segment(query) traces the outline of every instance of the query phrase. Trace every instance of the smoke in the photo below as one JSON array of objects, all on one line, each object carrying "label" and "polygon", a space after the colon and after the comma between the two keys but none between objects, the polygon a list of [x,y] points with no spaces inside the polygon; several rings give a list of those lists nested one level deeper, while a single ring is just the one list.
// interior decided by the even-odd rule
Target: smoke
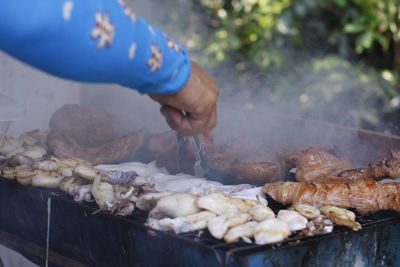
[{"label": "smoke", "polygon": [[[384,156],[392,145],[389,138],[378,147],[369,142],[369,138],[375,139],[374,135],[362,140],[356,129],[362,126],[360,121],[379,121],[372,109],[364,108],[378,104],[379,100],[373,96],[365,96],[365,87],[379,87],[378,82],[363,67],[343,60],[327,48],[320,45],[320,41],[311,37],[304,40],[309,49],[302,51],[283,51],[293,54],[293,65],[282,73],[276,72],[267,73],[250,71],[245,75],[239,75],[243,66],[232,65],[210,70],[221,89],[218,117],[218,125],[214,132],[216,143],[222,143],[231,136],[247,141],[267,145],[272,150],[286,148],[305,148],[313,146],[334,147],[361,166]],[[109,85],[84,85],[82,92],[82,105],[98,105],[124,118],[131,130],[146,128],[153,132],[161,132],[169,129],[159,111],[159,106],[146,97],[128,89]],[[178,1],[129,1],[137,15],[145,18],[148,22],[167,31],[171,36],[181,36],[182,27],[194,27],[193,31],[199,30],[191,25],[176,25],[173,21],[176,14],[187,16],[196,12],[191,4],[177,5]]]}]

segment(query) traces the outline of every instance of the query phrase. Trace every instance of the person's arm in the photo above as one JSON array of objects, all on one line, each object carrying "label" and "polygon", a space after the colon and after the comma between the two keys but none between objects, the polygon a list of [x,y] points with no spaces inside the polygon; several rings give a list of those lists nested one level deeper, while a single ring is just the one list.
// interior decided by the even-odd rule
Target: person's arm
[{"label": "person's arm", "polygon": [[[9,54],[37,68],[57,76],[78,81],[104,83],[114,83],[133,88],[142,93],[148,94],[162,105],[161,111],[171,128],[188,135],[201,133],[215,127],[216,123],[216,106],[219,90],[212,78],[196,64],[193,68],[187,53],[181,45],[160,30],[150,25],[143,19],[136,16],[133,10],[121,0],[93,0],[89,1],[73,0],[18,0],[18,1],[0,1],[0,49]],[[182,114],[183,109],[192,115],[186,118]]]},{"label": "person's arm", "polygon": [[160,30],[150,25],[143,19],[136,16],[133,10],[120,0],[93,0],[89,1],[67,0],[19,0],[17,1],[0,1],[0,49],[13,56],[35,67],[57,76],[78,81],[106,83],[115,83],[136,89],[142,93],[169,94],[177,93],[188,81],[191,71],[191,65],[188,55],[181,45]]}]

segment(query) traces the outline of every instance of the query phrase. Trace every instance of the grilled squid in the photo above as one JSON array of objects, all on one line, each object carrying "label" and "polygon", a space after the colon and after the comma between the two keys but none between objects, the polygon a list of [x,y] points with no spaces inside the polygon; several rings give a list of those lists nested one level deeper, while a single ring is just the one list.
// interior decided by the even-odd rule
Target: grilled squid
[{"label": "grilled squid", "polygon": [[41,159],[38,160],[33,162],[32,166],[33,168],[45,171],[54,171],[58,170],[59,166],[59,160],[56,158],[52,156],[48,155],[44,155]]},{"label": "grilled squid", "polygon": [[86,179],[92,181],[96,178],[99,171],[97,170],[88,163],[78,163],[74,169],[74,174],[81,177]]},{"label": "grilled squid", "polygon": [[95,201],[93,196],[92,193],[92,184],[86,184],[82,185],[79,185],[81,186],[77,187],[73,196],[74,200],[78,202],[86,201],[87,202],[91,202]]},{"label": "grilled squid", "polygon": [[102,175],[97,175],[93,182],[93,184],[91,190],[93,196],[97,204],[101,210],[104,210],[111,211],[115,203],[114,192],[113,186],[109,183],[103,180],[102,179]]},{"label": "grilled squid", "polygon": [[173,231],[177,234],[191,232],[201,230],[207,228],[208,221],[217,215],[213,213],[208,211],[201,211],[201,212],[186,216],[182,217],[172,218],[165,218],[158,220],[159,219],[150,218],[147,220],[146,225],[154,229],[162,231]]},{"label": "grilled squid", "polygon": [[32,186],[39,187],[54,188],[58,188],[61,182],[64,177],[60,175],[56,172],[48,172],[40,170],[37,170],[36,173],[31,179]]},{"label": "grilled squid", "polygon": [[264,205],[260,204],[251,208],[248,213],[252,218],[255,221],[260,222],[270,218],[275,218],[275,215],[273,211],[268,207]]},{"label": "grilled squid", "polygon": [[361,229],[361,225],[355,220],[355,216],[354,212],[345,209],[332,206],[321,206],[320,209],[321,213],[327,217],[334,223],[337,225],[341,225],[346,226],[351,228],[355,231],[357,231]]},{"label": "grilled squid", "polygon": [[14,138],[9,136],[5,136],[2,141],[0,147],[0,154],[8,157],[12,156],[21,152],[25,150],[22,146],[20,142]]},{"label": "grilled squid", "polygon": [[305,229],[308,221],[304,216],[295,211],[285,210],[280,210],[278,213],[277,218],[287,223],[291,231],[296,231],[300,230]]},{"label": "grilled squid", "polygon": [[231,197],[221,192],[216,192],[200,197],[197,203],[198,207],[204,209],[208,210],[217,214],[221,214],[228,210],[238,208],[243,212],[247,212],[259,203],[253,200],[242,199]]},{"label": "grilled squid", "polygon": [[286,222],[279,219],[268,219],[264,221],[259,223],[256,227],[254,231],[254,236],[256,244],[260,245],[273,243],[282,241],[288,237],[291,233],[290,229],[287,223]]},{"label": "grilled squid", "polygon": [[84,179],[72,176],[68,177],[66,177],[61,181],[59,186],[60,190],[72,196],[74,196],[80,186],[84,185],[86,182]]},{"label": "grilled squid", "polygon": [[236,242],[240,240],[240,238],[245,239],[252,238],[254,235],[254,231],[259,222],[254,221],[250,221],[243,224],[236,226],[232,228],[225,234],[224,238],[225,242],[230,243]]},{"label": "grilled squid", "polygon": [[320,212],[318,208],[314,206],[307,204],[299,203],[299,202],[294,204],[288,209],[293,210],[294,210],[300,213],[300,214],[308,219],[314,219],[320,216]]},{"label": "grilled squid", "polygon": [[164,192],[160,192],[148,193],[141,196],[137,199],[136,204],[137,207],[142,210],[147,211],[151,210],[157,203],[160,198],[173,194],[174,194],[174,192],[168,191],[162,191]]},{"label": "grilled squid", "polygon": [[160,198],[156,205],[150,212],[149,216],[153,218],[160,219],[166,217],[174,218],[179,217],[190,215],[199,212],[200,210],[196,203],[198,196],[192,194],[184,193],[176,193]]},{"label": "grilled squid", "polygon": [[236,208],[237,209],[230,209],[218,216],[209,220],[207,225],[208,229],[212,236],[218,239],[222,239],[227,231],[231,228],[235,226],[240,225],[246,222],[250,217],[250,215],[246,213],[241,212],[240,210]]}]

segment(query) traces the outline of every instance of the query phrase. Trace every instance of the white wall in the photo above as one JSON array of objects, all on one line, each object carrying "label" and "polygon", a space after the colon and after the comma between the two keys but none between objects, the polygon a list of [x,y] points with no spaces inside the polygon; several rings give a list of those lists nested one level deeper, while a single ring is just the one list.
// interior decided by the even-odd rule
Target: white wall
[{"label": "white wall", "polygon": [[4,94],[11,97],[23,105],[26,109],[26,115],[24,120],[13,123],[10,128],[8,134],[13,135],[18,135],[29,130],[38,129],[44,130],[48,129],[48,124],[51,114],[65,103],[80,103],[80,97],[81,86],[79,83],[63,80],[47,74],[20,62],[1,52],[0,53],[0,93]]}]

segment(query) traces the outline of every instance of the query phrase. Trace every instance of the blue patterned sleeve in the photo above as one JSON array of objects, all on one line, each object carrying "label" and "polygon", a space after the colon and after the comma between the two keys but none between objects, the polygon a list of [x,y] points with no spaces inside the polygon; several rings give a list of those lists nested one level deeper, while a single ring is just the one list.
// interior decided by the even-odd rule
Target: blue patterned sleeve
[{"label": "blue patterned sleeve", "polygon": [[16,58],[51,74],[68,79],[85,82],[108,83],[115,83],[135,89],[142,93],[171,94],[178,92],[188,81],[191,71],[191,65],[188,54],[181,45],[160,30],[148,24],[144,19],[137,17],[132,9],[126,5],[123,0],[92,0],[88,1],[70,0],[18,0],[14,1],[0,1],[0,49]]}]

